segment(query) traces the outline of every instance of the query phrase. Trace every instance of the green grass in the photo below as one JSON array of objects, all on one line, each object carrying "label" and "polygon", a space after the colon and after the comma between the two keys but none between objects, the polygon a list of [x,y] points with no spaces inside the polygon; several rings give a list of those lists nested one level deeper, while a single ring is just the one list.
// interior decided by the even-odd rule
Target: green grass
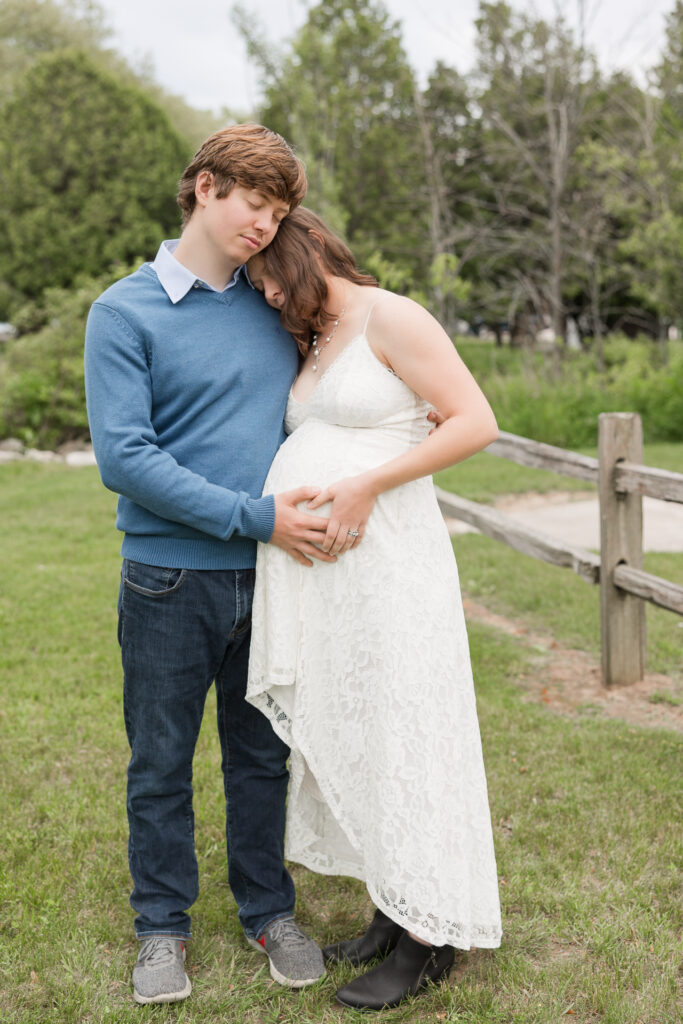
[{"label": "green grass", "polygon": [[[128,898],[124,780],[127,752],[122,719],[119,657],[114,634],[119,542],[113,527],[114,499],[100,487],[95,471],[16,464],[0,471],[2,586],[0,590],[0,755],[3,819],[0,853],[0,1020],[12,1024],[173,1021],[203,1024],[306,1024],[367,1021],[366,1016],[336,1006],[332,992],[354,973],[337,967],[321,985],[295,994],[271,984],[263,960],[244,944],[226,879],[219,749],[210,705],[207,712],[195,761],[197,840],[201,883],[188,966],[195,991],[189,1001],[166,1007],[135,1007],[130,995],[130,972],[136,951]],[[475,625],[470,631],[501,888],[505,933],[502,949],[458,955],[456,980],[374,1020],[474,1024],[549,1024],[563,1020],[594,1024],[672,1024],[680,1020],[676,968],[680,952],[680,738],[672,733],[586,717],[569,719],[531,702],[516,680],[530,670],[525,651],[514,640]],[[295,866],[299,919],[320,943],[361,930],[372,911],[362,885],[350,880],[317,876]],[[476,575],[486,584],[486,562],[466,566],[459,551],[463,580]],[[479,544],[483,538],[462,537],[457,545]],[[596,591],[576,580],[587,595]]]},{"label": "green grass", "polygon": [[[487,537],[465,533],[453,539],[463,591],[485,604],[490,610],[522,620],[527,626],[550,633],[563,645],[587,650],[600,657],[600,621],[599,588],[586,583],[569,570],[554,567],[517,552],[503,544]],[[683,618],[647,603],[646,615],[648,670],[672,675],[679,680],[683,679]],[[678,584],[683,584],[683,553],[645,553],[644,569]]]},{"label": "green grass", "polygon": [[[590,483],[554,473],[520,466],[508,460],[483,452],[436,475],[435,482],[444,489],[453,491],[470,500],[481,502],[493,502],[498,495],[532,492],[545,493],[553,490],[584,491],[597,490]],[[644,445],[644,464],[676,472],[683,473],[683,443],[662,442]],[[583,454],[596,457],[598,451],[594,448],[577,449]]]},{"label": "green grass", "polygon": [[[599,656],[600,648],[599,588],[590,586],[568,570],[556,568],[521,554],[487,537],[468,534],[458,536],[454,542],[463,590],[484,603],[493,611],[523,619],[527,625],[550,632],[563,644],[588,650]],[[589,484],[553,473],[527,468],[486,453],[480,454],[437,475],[436,482],[444,488],[476,502],[491,503],[502,494],[531,492],[546,493],[555,490],[595,490]],[[683,679],[683,619],[648,603],[646,607],[648,669]],[[658,443],[644,446],[644,464],[683,473],[683,443]],[[644,569],[678,584],[683,584],[683,553],[651,553],[644,554]],[[583,454],[596,456],[596,449],[582,449]]]}]

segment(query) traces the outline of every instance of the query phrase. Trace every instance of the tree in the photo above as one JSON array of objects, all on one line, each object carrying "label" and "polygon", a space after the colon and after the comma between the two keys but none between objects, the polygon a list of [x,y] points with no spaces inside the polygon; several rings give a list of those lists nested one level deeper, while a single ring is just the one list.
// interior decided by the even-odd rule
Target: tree
[{"label": "tree", "polygon": [[103,50],[109,32],[105,25],[102,9],[90,0],[63,0],[62,4],[51,0],[3,0],[0,4],[0,103],[10,97],[15,84],[30,67],[43,56],[64,49],[72,48],[90,52]]},{"label": "tree", "polygon": [[486,135],[474,85],[453,69],[439,62],[431,75],[420,107],[430,196],[432,246],[435,254],[432,266],[450,267],[447,294],[437,287],[431,300],[440,320],[454,329],[457,319],[465,317],[474,322],[486,321],[493,326],[500,342],[500,323],[508,319],[515,294],[513,272],[518,263],[518,254],[500,233],[496,189],[487,174]]},{"label": "tree", "polygon": [[293,143],[306,162],[309,175],[308,205],[326,217],[332,209],[337,224],[342,221],[348,241],[362,260],[378,249],[383,257],[423,279],[430,259],[424,179],[424,159],[415,110],[415,81],[401,44],[399,27],[376,0],[326,0],[310,9],[307,20],[285,54],[278,56],[261,38],[243,9],[237,8],[237,23],[246,39],[251,57],[260,67],[265,99],[259,117]]},{"label": "tree", "polygon": [[587,98],[595,91],[599,80],[594,62],[577,43],[561,18],[550,24],[527,15],[514,13],[508,3],[481,3],[478,30],[477,98],[486,135],[484,175],[496,199],[497,215],[505,260],[517,249],[513,270],[526,301],[538,316],[547,315],[557,336],[563,336],[565,314],[564,289],[570,255],[568,207],[571,199],[572,173],[577,149],[585,129]]},{"label": "tree", "polygon": [[132,66],[108,44],[111,34],[103,8],[95,0],[0,0],[0,105],[10,98],[15,87],[25,73],[42,57],[69,49],[85,51],[95,64],[124,84],[137,85],[166,112],[175,130],[195,148],[204,138],[218,127],[221,120],[215,113],[195,109],[180,97],[170,94],[156,82],[149,68],[143,62]]},{"label": "tree", "polygon": [[674,10],[668,15],[666,42],[660,63],[654,72],[656,90],[650,95],[642,125],[638,159],[642,187],[635,199],[635,215],[632,231],[621,247],[621,253],[632,265],[632,289],[642,300],[655,308],[659,317],[661,338],[665,338],[668,326],[682,318],[681,281],[683,266],[683,159],[681,148],[683,133],[683,0],[677,0]]},{"label": "tree", "polygon": [[175,197],[177,178],[191,153],[172,128],[165,114],[137,88],[123,85],[96,67],[84,54],[76,52],[43,57],[29,69],[0,114],[0,232],[4,240],[0,252],[0,277],[23,296],[35,296],[48,286],[66,286],[80,273],[99,274],[115,262],[128,262],[135,257],[152,255],[161,237],[177,230],[179,218]]}]

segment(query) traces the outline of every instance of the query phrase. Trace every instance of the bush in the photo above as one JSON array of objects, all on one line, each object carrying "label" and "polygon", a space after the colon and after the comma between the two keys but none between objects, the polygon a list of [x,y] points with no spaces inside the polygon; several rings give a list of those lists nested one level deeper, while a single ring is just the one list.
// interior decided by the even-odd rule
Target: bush
[{"label": "bush", "polygon": [[644,435],[647,442],[683,440],[683,343],[668,343],[665,363],[662,345],[646,340],[631,340],[617,336],[605,342],[605,372],[598,375],[591,352],[544,355],[488,345],[466,339],[457,341],[458,350],[486,394],[495,412],[501,429],[565,448],[589,447],[597,444],[598,417],[601,412],[612,411],[638,412],[643,420]]},{"label": "bush", "polygon": [[[457,348],[491,402],[501,429],[567,448],[596,446],[598,414],[604,411],[634,411],[642,415],[646,442],[683,440],[683,343],[669,343],[667,364],[662,363],[662,349],[651,342],[617,338],[608,340],[605,347],[606,371],[599,376],[590,353],[573,353],[557,358],[460,339]],[[121,267],[101,277],[80,278],[72,289],[49,288],[41,300],[24,306],[14,321],[21,335],[0,349],[0,436],[15,436],[32,445],[55,447],[66,441],[88,437],[83,374],[83,344],[85,324],[90,305],[109,284],[135,268]]]},{"label": "bush", "polygon": [[91,304],[108,285],[128,273],[132,268],[120,267],[100,277],[79,278],[71,289],[53,288],[46,290],[41,300],[25,305],[14,320],[20,336],[6,343],[0,357],[0,436],[14,436],[31,445],[53,447],[70,440],[88,438],[89,432],[85,402],[83,355],[85,324]]}]

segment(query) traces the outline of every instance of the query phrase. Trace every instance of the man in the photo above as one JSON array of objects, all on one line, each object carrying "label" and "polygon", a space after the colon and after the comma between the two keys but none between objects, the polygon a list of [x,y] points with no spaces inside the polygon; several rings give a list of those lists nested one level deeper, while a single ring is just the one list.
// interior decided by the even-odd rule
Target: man
[{"label": "man", "polygon": [[321,952],[293,921],[294,886],[282,860],[288,752],[263,715],[244,701],[256,541],[278,544],[305,566],[312,558],[335,561],[315,546],[322,538],[328,521],[298,511],[297,504],[319,493],[309,486],[274,497],[260,498],[264,478],[283,436],[282,425],[287,396],[297,368],[297,347],[248,279],[242,264],[271,241],[282,218],[304,198],[305,170],[281,137],[258,125],[239,125],[217,132],[205,142],[181,178],[178,197],[185,223],[180,241],[163,243],[154,261],[105,291],[92,307],[86,331],[86,391],[93,444],[104,485],[119,493],[117,525],[124,532],[118,630],[124,671],[124,719],[132,753],[128,771],[129,863],[134,886],[131,898],[141,949],[132,975],[137,1002],[170,1002],[188,997],[191,987],[184,968],[185,940],[191,936],[188,909],[199,893],[192,804],[192,761],[208,689],[215,682],[226,801],[226,833],[230,883],[248,942],[268,954],[272,976],[282,984],[302,988],[324,974]]}]

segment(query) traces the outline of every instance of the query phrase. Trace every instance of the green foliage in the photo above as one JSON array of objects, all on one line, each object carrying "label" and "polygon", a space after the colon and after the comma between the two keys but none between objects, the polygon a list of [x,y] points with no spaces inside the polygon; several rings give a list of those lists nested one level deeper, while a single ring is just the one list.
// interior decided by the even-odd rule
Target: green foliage
[{"label": "green foliage", "polygon": [[39,302],[32,302],[22,308],[14,320],[21,336],[6,343],[0,351],[0,436],[14,436],[31,445],[54,447],[71,439],[87,437],[89,433],[85,403],[83,356],[85,324],[91,304],[105,288],[132,270],[122,266],[98,278],[78,278],[69,289],[48,288]]},{"label": "green foliage", "polygon": [[170,94],[158,84],[144,61],[133,66],[116,51],[108,46],[112,32],[107,22],[104,9],[96,0],[0,0],[0,104],[8,99],[24,73],[42,57],[69,49],[87,52],[91,60],[122,83],[139,87],[166,112],[175,130],[195,149],[206,136],[218,128],[225,117],[191,107],[182,97]]},{"label": "green foliage", "polygon": [[104,22],[103,10],[90,0],[63,0],[59,3],[54,0],[3,0],[0,4],[0,103],[7,100],[21,77],[35,62],[45,55],[66,49],[74,48],[89,52],[104,52],[104,45],[109,33]]},{"label": "green foliage", "polygon": [[165,114],[137,88],[123,85],[97,68],[84,54],[76,52],[45,56],[31,67],[0,114],[0,233],[4,240],[0,252],[0,276],[18,291],[31,298],[50,286],[68,286],[81,273],[100,274],[114,262],[128,262],[138,254],[152,255],[162,237],[176,231],[179,218],[175,198],[177,178],[188,157],[188,149],[172,129]]},{"label": "green foliage", "polygon": [[500,349],[465,340],[457,343],[458,350],[487,395],[497,417],[500,429],[567,448],[596,444],[598,415],[605,411],[637,411],[643,419],[644,436],[649,441],[683,441],[683,343],[669,343],[667,362],[662,366],[661,349],[645,339],[637,342],[622,337],[610,339],[605,344],[605,371],[599,374],[591,355],[584,353],[567,353],[558,361],[527,353]]},{"label": "green foliage", "polygon": [[264,40],[243,7],[237,9],[237,24],[248,43],[250,54],[260,67],[265,96],[260,116],[264,123],[284,134],[306,161],[309,178],[308,206],[323,214],[331,208],[342,214],[347,239],[362,263],[378,247],[383,257],[420,279],[425,258],[428,264],[423,152],[416,126],[414,77],[401,43],[400,29],[378,0],[326,0],[310,8],[306,22],[293,39],[286,53],[279,56]]},{"label": "green foliage", "polygon": [[481,317],[487,322],[508,321],[515,337],[530,341],[544,319],[561,336],[567,314],[581,317],[583,331],[597,335],[627,318],[640,329],[677,321],[681,317],[680,278],[682,252],[680,125],[674,112],[680,109],[681,67],[681,0],[669,20],[668,46],[658,76],[659,91],[642,89],[625,71],[603,76],[594,59],[561,17],[547,20],[499,1],[479,4],[476,71],[464,78],[443,64],[436,67],[423,99],[432,149],[431,172],[432,237],[437,251],[448,251],[460,260],[459,275],[472,284],[471,294],[460,305],[460,315]]}]

